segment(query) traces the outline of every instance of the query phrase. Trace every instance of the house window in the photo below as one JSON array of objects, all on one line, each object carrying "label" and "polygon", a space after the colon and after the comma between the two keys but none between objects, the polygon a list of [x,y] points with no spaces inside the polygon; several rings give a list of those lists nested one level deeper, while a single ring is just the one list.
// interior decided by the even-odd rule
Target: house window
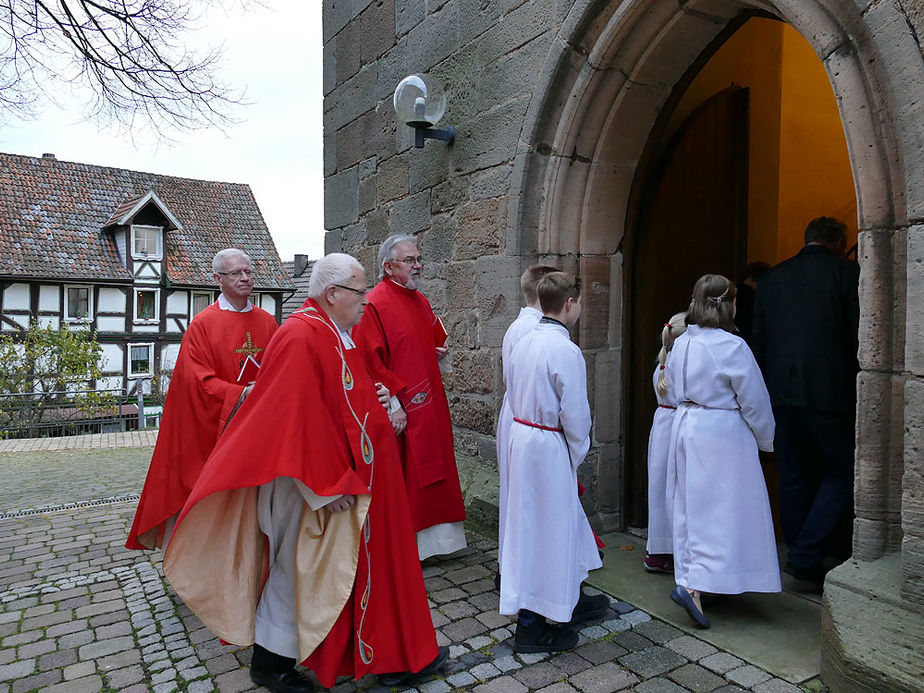
[{"label": "house window", "polygon": [[132,248],[133,258],[138,259],[160,260],[162,256],[162,249],[161,245],[162,237],[162,229],[159,227],[141,226],[132,226]]},{"label": "house window", "polygon": [[76,321],[87,322],[92,320],[91,287],[87,286],[65,286],[65,319],[68,321]]},{"label": "house window", "polygon": [[197,292],[192,292],[191,318],[196,315],[210,305],[213,301],[213,296],[211,293]]},{"label": "house window", "polygon": [[149,376],[153,375],[153,358],[154,344],[129,344],[129,377]]},{"label": "house window", "polygon": [[135,289],[135,308],[134,321],[137,323],[153,323],[159,320],[159,289]]}]

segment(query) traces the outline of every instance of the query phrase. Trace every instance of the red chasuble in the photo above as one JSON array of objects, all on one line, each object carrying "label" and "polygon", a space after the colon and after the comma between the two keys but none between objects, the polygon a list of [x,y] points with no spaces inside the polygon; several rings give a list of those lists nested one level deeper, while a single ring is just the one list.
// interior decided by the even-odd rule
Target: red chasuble
[{"label": "red chasuble", "polygon": [[209,454],[247,383],[238,383],[237,379],[248,355],[259,361],[277,327],[275,319],[260,307],[244,313],[221,310],[216,302],[197,314],[184,335],[174,372],[171,378],[156,446],[126,546],[133,549],[153,549],[163,544],[166,522],[181,510]]},{"label": "red chasuble", "polygon": [[333,687],[337,676],[421,670],[437,656],[437,646],[402,480],[395,437],[358,349],[344,349],[335,326],[311,298],[282,325],[266,351],[257,383],[213,451],[177,523],[164,557],[164,573],[183,600],[216,635],[236,645],[254,643],[255,612],[268,569],[268,546],[257,519],[258,487],[282,476],[300,480],[317,495],[355,494],[358,502],[342,513],[303,506],[296,557],[297,593],[292,597],[298,625],[299,659],[315,672],[324,687]]},{"label": "red chasuble", "polygon": [[407,428],[399,438],[407,492],[416,531],[420,531],[434,525],[464,521],[465,512],[454,452],[451,419],[435,349],[437,335],[442,330],[427,299],[418,291],[411,291],[388,279],[384,279],[367,294],[369,302],[360,324],[354,330],[354,338],[366,357],[373,377],[396,395],[407,414]]}]

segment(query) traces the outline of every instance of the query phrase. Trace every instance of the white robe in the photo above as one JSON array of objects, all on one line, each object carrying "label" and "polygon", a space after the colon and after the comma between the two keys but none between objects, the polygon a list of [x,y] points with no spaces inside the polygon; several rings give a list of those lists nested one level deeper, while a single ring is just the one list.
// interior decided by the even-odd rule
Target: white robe
[{"label": "white robe", "polygon": [[[270,651],[282,656],[298,659],[299,649],[295,602],[297,573],[296,557],[302,514],[306,504],[314,511],[340,498],[340,496],[319,496],[297,479],[279,477],[258,488],[258,520],[261,531],[267,536],[269,551],[269,572],[255,614],[255,642]],[[352,338],[341,330],[340,335],[344,349],[355,349]]]},{"label": "white robe", "polygon": [[691,325],[674,343],[668,375],[671,388],[679,403],[672,428],[668,472],[668,504],[673,504],[672,524],[674,548],[675,581],[680,586],[711,593],[778,592],[781,588],[776,544],[767,493],[757,450],[773,450],[774,422],[769,398],[759,367],[744,340],[721,329]]},{"label": "white robe", "polygon": [[[667,482],[668,458],[672,426],[677,405],[677,400],[670,388],[663,398],[657,391],[657,383],[660,372],[660,365],[655,369],[653,380],[658,406],[654,414],[648,445],[648,530],[646,550],[651,554],[671,554],[673,550],[671,523],[672,510],[666,495]],[[670,363],[670,355],[668,355],[667,370]]]},{"label": "white robe", "polygon": [[[505,389],[496,430],[496,445],[498,468],[500,476],[500,498],[504,499],[506,491],[506,457],[511,427],[514,423],[508,399],[509,380],[508,378],[509,364],[513,350],[517,343],[535,328],[542,316],[542,312],[534,308],[527,306],[520,309],[519,315],[508,328],[503,339],[502,350],[502,361]],[[499,536],[504,534],[504,508],[502,504],[499,510]],[[501,547],[499,544],[498,553],[498,563],[501,558]]]},{"label": "white robe", "polygon": [[577,495],[577,469],[589,449],[591,421],[586,382],[586,366],[580,349],[570,341],[567,329],[559,324],[542,322],[514,348],[509,363],[509,404],[513,416],[529,423],[563,429],[563,433],[514,422],[504,461],[506,468],[506,491],[502,499],[504,530],[499,538],[501,562],[500,613],[512,615],[524,608],[560,622],[569,621],[579,596],[581,583],[590,570],[601,567],[601,562],[589,523]]}]

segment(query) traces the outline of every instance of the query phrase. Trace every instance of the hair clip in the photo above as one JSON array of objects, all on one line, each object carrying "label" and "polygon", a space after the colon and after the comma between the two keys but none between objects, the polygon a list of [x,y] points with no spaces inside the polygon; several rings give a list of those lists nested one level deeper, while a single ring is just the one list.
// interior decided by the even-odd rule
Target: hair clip
[{"label": "hair clip", "polygon": [[670,329],[673,326],[670,323],[666,322],[665,321],[664,326]]},{"label": "hair clip", "polygon": [[659,367],[659,370],[665,370],[665,365],[661,364]]}]

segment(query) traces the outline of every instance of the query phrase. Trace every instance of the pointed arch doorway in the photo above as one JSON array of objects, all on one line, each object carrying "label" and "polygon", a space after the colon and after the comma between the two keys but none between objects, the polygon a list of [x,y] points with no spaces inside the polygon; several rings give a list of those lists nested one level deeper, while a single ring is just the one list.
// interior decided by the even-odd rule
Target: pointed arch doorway
[{"label": "pointed arch doorway", "polygon": [[[629,526],[647,526],[647,436],[656,402],[651,386],[652,361],[660,348],[660,327],[670,316],[685,309],[694,281],[705,273],[718,273],[738,281],[747,262],[760,261],[774,264],[796,253],[801,245],[801,233],[807,221],[821,214],[843,218],[851,225],[851,245],[856,238],[856,203],[847,149],[836,104],[823,67],[806,41],[792,27],[773,19],[751,18],[721,37],[705,52],[709,57],[687,75],[673,95],[674,107],[661,112],[661,134],[649,142],[649,164],[643,163],[634,184],[636,203],[629,213],[633,218],[628,296],[627,445],[626,515]],[[767,469],[771,500],[777,496],[775,464],[771,457]]]},{"label": "pointed arch doorway", "polygon": [[[807,0],[798,16],[789,19],[771,3],[746,0],[692,0],[681,7],[639,0],[574,8],[565,24],[573,31],[549,53],[544,71],[546,76],[527,114],[523,141],[532,143],[515,160],[506,249],[525,266],[539,257],[582,275],[588,288],[577,339],[588,361],[591,404],[594,412],[594,448],[581,473],[591,492],[584,500],[597,525],[605,530],[644,525],[646,497],[642,483],[647,451],[632,440],[631,354],[635,339],[657,340],[657,327],[675,308],[654,317],[655,333],[633,325],[633,296],[641,191],[649,187],[651,171],[684,121],[701,103],[733,84],[749,89],[746,260],[778,261],[799,251],[806,204],[813,207],[811,216],[834,211],[809,184],[779,189],[779,180],[839,180],[860,199],[859,211],[839,210],[833,214],[868,229],[889,226],[895,212],[892,190],[903,185],[900,168],[885,153],[894,134],[875,114],[882,109],[879,93],[865,72],[863,55],[840,24],[833,25],[830,5]],[[783,104],[783,75],[800,61],[782,61],[783,41],[800,46],[815,80],[796,79]],[[708,64],[723,46],[737,44],[738,54],[719,62],[766,74],[767,62],[776,62],[769,79],[735,79]],[[801,161],[791,153],[829,147],[831,136],[842,153],[846,131],[852,158],[843,157],[843,169],[833,167],[822,158]],[[802,118],[819,94],[833,106],[831,122]],[[764,50],[743,27],[755,24],[756,6],[775,50]],[[779,132],[784,118],[790,123],[806,122],[812,126],[782,145]],[[657,349],[645,356],[644,392],[651,391],[651,374]],[[688,298],[691,287],[686,279],[674,295]],[[818,43],[815,26],[827,26],[824,45]],[[649,425],[654,404],[637,414]],[[754,128],[755,115],[776,114],[758,121],[762,128]],[[782,209],[801,209],[801,213],[783,216]]]}]

